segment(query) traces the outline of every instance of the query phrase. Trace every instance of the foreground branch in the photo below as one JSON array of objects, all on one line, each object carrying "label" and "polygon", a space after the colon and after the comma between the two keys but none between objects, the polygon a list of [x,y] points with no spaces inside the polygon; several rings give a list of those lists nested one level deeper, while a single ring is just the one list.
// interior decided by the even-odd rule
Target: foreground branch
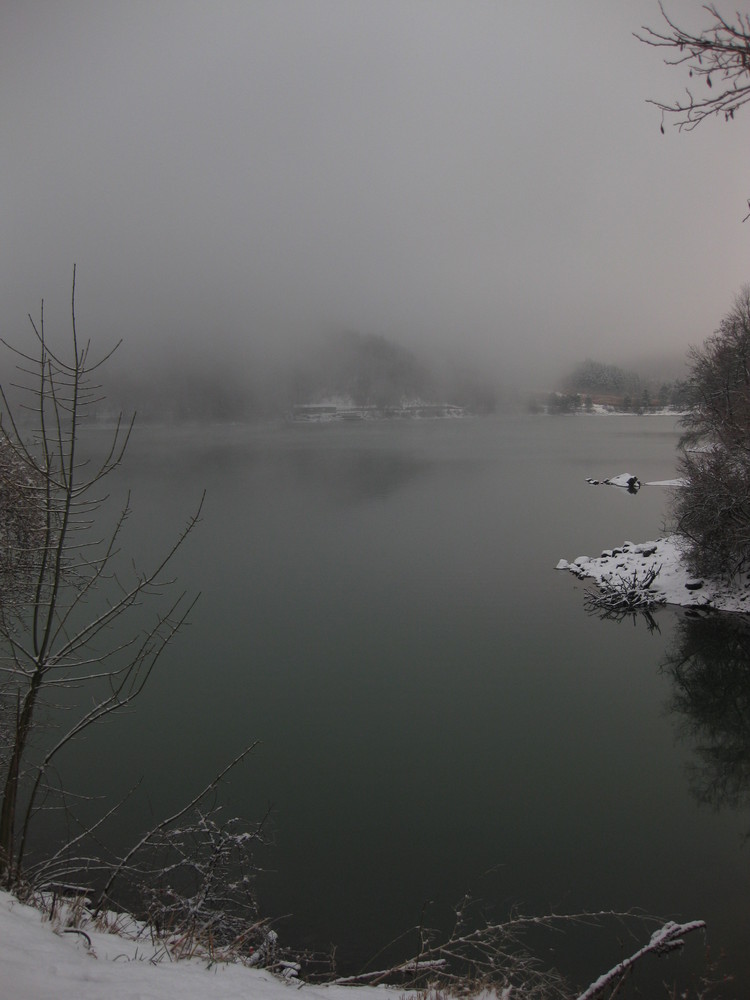
[{"label": "foreground branch", "polygon": [[652,934],[649,943],[621,962],[606,973],[601,976],[580,995],[576,1000],[593,1000],[601,994],[607,987],[616,983],[641,959],[651,953],[659,955],[682,949],[684,945],[683,936],[694,931],[705,929],[705,922],[700,920],[682,924],[669,922]]},{"label": "foreground branch", "polygon": [[128,866],[133,857],[145,847],[159,834],[176,822],[210,793],[215,790],[227,774],[251,753],[259,745],[257,740],[247,747],[228,764],[189,802],[175,813],[161,821],[149,830],[113,868],[105,885],[99,894],[95,906],[96,912],[101,909],[116,880]]}]

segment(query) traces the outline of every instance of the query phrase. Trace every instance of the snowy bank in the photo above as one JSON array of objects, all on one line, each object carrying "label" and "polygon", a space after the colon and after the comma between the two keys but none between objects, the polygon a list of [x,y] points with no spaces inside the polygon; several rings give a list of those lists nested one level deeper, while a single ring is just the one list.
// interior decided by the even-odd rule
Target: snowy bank
[{"label": "snowy bank", "polygon": [[[215,1000],[287,1000],[299,991],[312,1000],[353,1000],[354,996],[371,1000],[414,1000],[443,992],[379,986],[314,985],[275,976],[266,970],[249,968],[240,961],[218,962],[205,957],[172,959],[163,939],[153,937],[146,926],[128,916],[109,914],[105,921],[111,929],[96,924],[86,910],[72,904],[74,911],[62,909],[52,920],[36,908],[23,904],[7,892],[0,890],[0,1000]],[[670,921],[652,934],[649,942],[601,976],[579,995],[578,1000],[593,1000],[606,988],[612,988],[647,953],[661,955],[682,949],[684,936],[706,927],[701,920],[681,924]],[[532,983],[528,994],[524,985],[477,989],[473,1000],[507,1000],[511,997],[538,996],[541,982],[560,985],[554,977],[547,981],[522,955],[518,968],[525,969]],[[580,921],[584,914],[556,919]]]},{"label": "snowy bank", "polygon": [[[0,891],[0,1000],[172,1000],[290,1000],[290,985],[266,971],[246,967],[239,963],[209,963],[204,959],[170,960],[162,942],[138,932],[141,926],[131,920],[120,924],[120,933],[108,933],[85,924],[85,933],[66,929],[57,921],[48,921],[38,909],[24,905],[7,892]],[[342,986],[313,986],[305,984],[304,995],[315,1000],[352,1000],[352,989]],[[377,988],[377,999],[392,1000],[404,996],[404,990]],[[367,993],[375,995],[372,986]]]},{"label": "snowy bank", "polygon": [[617,548],[604,550],[599,557],[580,556],[570,562],[562,558],[555,568],[562,570],[568,570],[580,578],[592,579],[602,590],[636,574],[641,578],[651,569],[659,571],[650,588],[656,604],[670,604],[688,607],[701,607],[730,612],[750,612],[750,580],[746,578],[740,582],[729,584],[723,581],[693,577],[685,564],[681,542],[678,536],[673,535],[653,541],[636,544],[627,541]]}]

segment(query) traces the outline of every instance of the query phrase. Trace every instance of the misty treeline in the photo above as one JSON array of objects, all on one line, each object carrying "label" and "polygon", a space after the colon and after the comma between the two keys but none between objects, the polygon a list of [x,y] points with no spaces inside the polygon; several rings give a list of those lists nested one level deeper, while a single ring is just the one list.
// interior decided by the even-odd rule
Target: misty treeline
[{"label": "misty treeline", "polygon": [[588,392],[603,392],[617,394],[639,394],[642,388],[641,376],[634,372],[625,370],[614,364],[607,364],[588,358],[573,369],[565,379],[565,388],[571,391]]},{"label": "misty treeline", "polygon": [[627,412],[659,407],[681,408],[687,403],[685,382],[678,380],[666,381],[647,372],[641,373],[624,369],[614,364],[605,363],[587,358],[568,373],[561,382],[561,391],[551,394],[547,402],[548,412],[567,413],[590,407],[595,403],[605,404]]},{"label": "misty treeline", "polygon": [[468,363],[446,356],[418,354],[382,335],[343,331],[318,337],[283,358],[213,356],[207,353],[177,353],[167,361],[155,358],[150,365],[139,364],[137,371],[114,367],[109,383],[108,400],[98,406],[97,415],[107,418],[126,406],[137,410],[140,421],[217,422],[267,420],[288,415],[294,406],[317,403],[330,398],[349,397],[356,406],[386,408],[410,401],[451,403],[478,414],[494,412],[498,399],[496,381]]}]

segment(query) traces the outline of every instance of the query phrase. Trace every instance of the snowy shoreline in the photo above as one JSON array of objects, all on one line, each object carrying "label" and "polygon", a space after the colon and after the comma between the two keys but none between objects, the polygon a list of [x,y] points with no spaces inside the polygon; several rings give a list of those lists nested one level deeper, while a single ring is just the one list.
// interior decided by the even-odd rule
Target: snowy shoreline
[{"label": "snowy shoreline", "polygon": [[724,612],[743,613],[750,611],[750,579],[730,584],[723,581],[706,578],[698,578],[691,574],[684,561],[682,542],[676,534],[652,541],[637,543],[627,541],[614,549],[606,549],[597,557],[579,556],[570,562],[563,558],[556,564],[556,569],[569,571],[580,579],[591,579],[601,589],[637,574],[640,578],[651,569],[660,571],[650,589],[656,604],[668,604],[691,608],[706,608]]},{"label": "snowy shoreline", "polygon": [[[116,933],[98,929],[92,921],[84,920],[79,931],[67,926],[65,919],[48,920],[39,909],[23,904],[8,892],[0,890],[0,1000],[118,1000],[251,1000],[283,1000],[290,996],[288,981],[264,969],[250,968],[238,961],[211,961],[209,956],[173,959],[162,940],[154,937],[133,919],[122,915],[116,921]],[[318,986],[304,983],[305,996],[318,1000],[352,1000],[352,987],[332,985]],[[378,987],[377,996],[386,1000],[396,1000],[411,995],[407,989]],[[297,989],[304,984],[293,980]],[[374,995],[371,987],[367,995]]]},{"label": "snowy shoreline", "polygon": [[[153,933],[153,929],[126,914],[104,913],[96,919],[75,900],[57,900],[53,915],[21,902],[8,892],[0,889],[0,1000],[133,1000],[284,1000],[290,989],[301,990],[313,1000],[352,1000],[352,989],[369,1000],[416,1000],[437,990],[371,984],[352,986],[342,981],[315,985],[261,968],[253,968],[236,953],[223,958],[198,946],[188,954],[180,954],[185,942],[182,934],[168,940]],[[705,922],[700,920],[679,924],[669,921],[652,933],[648,943],[598,977],[579,996],[579,1000],[598,996],[604,986],[615,984],[631,966],[647,954],[680,949],[685,935],[705,928]],[[486,986],[471,994],[477,998],[527,996],[523,985],[496,989]]]}]

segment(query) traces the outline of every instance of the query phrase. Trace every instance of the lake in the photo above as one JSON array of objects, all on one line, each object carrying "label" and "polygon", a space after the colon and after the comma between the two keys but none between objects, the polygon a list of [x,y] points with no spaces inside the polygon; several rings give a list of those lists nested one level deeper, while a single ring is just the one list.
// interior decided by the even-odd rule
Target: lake
[{"label": "lake", "polygon": [[[583,583],[554,569],[558,560],[660,536],[668,513],[668,491],[646,486],[637,495],[584,482],[629,471],[645,482],[675,475],[676,420],[663,416],[547,417],[532,414],[475,419],[193,429],[137,428],[113,493],[130,486],[135,510],[124,542],[139,560],[164,549],[208,490],[202,521],[176,561],[179,586],[202,594],[188,627],[176,640],[135,710],[99,733],[69,761],[95,789],[122,790],[146,775],[138,800],[117,825],[122,840],[186,800],[248,742],[262,743],[227,786],[230,809],[251,819],[270,813],[273,847],[259,855],[261,909],[275,918],[283,943],[326,951],[335,943],[344,968],[357,965],[421,920],[441,926],[465,890],[482,897],[496,918],[514,907],[528,913],[637,908],[676,920],[706,919],[712,951],[728,950],[727,968],[750,990],[747,958],[750,817],[741,794],[720,809],[699,801],[706,732],[666,665],[702,626],[675,609],[659,610],[654,631],[642,621],[605,621],[585,614]],[[646,940],[619,945],[612,928],[578,949],[557,938],[555,958],[581,980],[593,978]],[[680,975],[681,965],[672,958],[659,976]],[[687,966],[705,947],[697,935]]]}]

